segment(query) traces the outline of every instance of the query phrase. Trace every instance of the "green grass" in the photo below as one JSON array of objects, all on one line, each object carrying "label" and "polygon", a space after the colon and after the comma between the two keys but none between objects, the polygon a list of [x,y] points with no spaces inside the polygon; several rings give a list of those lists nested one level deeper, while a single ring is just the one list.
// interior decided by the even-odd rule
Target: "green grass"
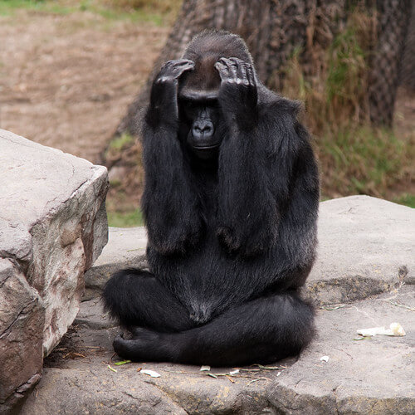
[{"label": "green grass", "polygon": [[318,151],[324,167],[323,176],[323,194],[325,187],[335,190],[342,194],[367,194],[379,197],[384,197],[387,190],[403,179],[402,175],[403,168],[411,164],[411,154],[407,144],[396,136],[391,130],[381,129],[374,129],[368,126],[349,127],[340,128],[336,133],[330,131],[317,140]]},{"label": "green grass", "polygon": [[[295,50],[284,72],[283,95],[304,101],[306,109],[305,122],[315,137],[315,147],[319,156],[323,197],[327,198],[359,194],[364,194],[393,200],[411,207],[414,202],[412,180],[414,176],[413,161],[415,157],[415,138],[396,136],[392,130],[372,127],[368,118],[368,108],[367,95],[370,51],[376,26],[372,15],[363,9],[357,8],[349,17],[343,31],[334,34],[331,44],[324,48],[317,42],[314,50],[315,58],[319,63],[318,70],[313,76],[306,76],[306,72],[301,63],[301,50]],[[406,194],[399,195],[398,189],[404,189]]]},{"label": "green grass", "polygon": [[62,3],[58,1],[26,0],[0,0],[0,15],[4,15],[6,16],[13,15],[17,10],[23,9],[41,12],[46,12],[56,14],[67,14],[81,9],[83,2],[78,3],[77,8],[75,5],[69,6]]},{"label": "green grass", "polygon": [[139,209],[135,209],[135,210],[128,212],[107,211],[108,219],[108,225],[112,227],[128,227],[143,226],[144,222],[143,221],[142,213]]},{"label": "green grass", "polygon": [[126,145],[133,143],[136,139],[134,137],[127,133],[123,133],[121,136],[117,137],[111,141],[108,148],[111,150],[119,151],[123,149]]},{"label": "green grass", "polygon": [[365,75],[367,67],[365,59],[366,53],[359,44],[358,37],[354,27],[350,26],[345,31],[338,34],[334,39],[328,53],[329,53],[326,84],[327,105],[332,105],[334,100],[338,101],[337,105],[344,107],[353,107],[361,102],[362,98],[358,99],[363,92],[366,86]]},{"label": "green grass", "polygon": [[168,12],[163,10],[153,9],[148,6],[141,8],[129,8],[129,9],[117,7],[109,1],[101,0],[66,1],[59,0],[0,0],[0,16],[12,16],[22,9],[50,14],[65,15],[77,12],[87,12],[101,16],[109,21],[128,20],[135,22],[151,22],[158,26],[165,24],[165,18],[168,17]]},{"label": "green grass", "polygon": [[109,145],[105,151],[105,157],[107,160],[112,159],[116,159],[122,157],[122,154],[125,149],[132,146],[136,140],[136,138],[127,133],[124,133],[120,136],[116,137],[110,141]]},{"label": "green grass", "polygon": [[396,203],[400,204],[413,208],[415,208],[415,194],[404,193],[404,194],[394,198],[392,201]]}]

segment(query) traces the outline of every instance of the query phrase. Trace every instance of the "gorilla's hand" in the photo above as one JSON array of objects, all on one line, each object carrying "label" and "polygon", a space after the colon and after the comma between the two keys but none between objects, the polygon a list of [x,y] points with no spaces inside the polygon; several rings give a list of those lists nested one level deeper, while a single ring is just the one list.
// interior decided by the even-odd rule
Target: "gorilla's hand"
[{"label": "gorilla's hand", "polygon": [[194,62],[186,59],[180,59],[178,60],[172,60],[165,63],[156,77],[153,83],[151,93],[150,102],[150,106],[153,111],[159,112],[163,115],[160,120],[167,119],[174,116],[174,121],[177,121],[178,117],[178,105],[177,101],[178,85],[178,78],[186,71],[193,70],[194,66]]},{"label": "gorilla's hand", "polygon": [[232,57],[230,58],[221,58],[214,66],[218,71],[221,78],[221,84],[219,94],[219,101],[225,117],[229,123],[236,123],[240,129],[249,129],[255,126],[257,117],[257,101],[258,97],[255,71],[252,65],[237,58]]}]

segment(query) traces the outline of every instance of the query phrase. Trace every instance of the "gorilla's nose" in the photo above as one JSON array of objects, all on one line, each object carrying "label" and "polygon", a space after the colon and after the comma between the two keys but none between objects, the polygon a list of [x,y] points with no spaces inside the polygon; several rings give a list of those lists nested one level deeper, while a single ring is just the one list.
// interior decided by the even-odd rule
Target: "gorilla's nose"
[{"label": "gorilla's nose", "polygon": [[213,123],[209,120],[199,120],[194,122],[192,129],[192,133],[194,138],[198,139],[203,138],[208,138],[212,136],[214,132],[214,128]]}]

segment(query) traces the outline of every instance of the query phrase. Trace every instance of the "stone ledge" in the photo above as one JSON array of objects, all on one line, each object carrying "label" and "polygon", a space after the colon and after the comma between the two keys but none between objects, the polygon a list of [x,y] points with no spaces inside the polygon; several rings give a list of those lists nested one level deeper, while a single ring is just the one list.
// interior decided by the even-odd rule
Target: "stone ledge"
[{"label": "stone ledge", "polygon": [[[276,369],[246,368],[234,377],[219,376],[215,379],[199,371],[199,367],[161,363],[137,363],[115,366],[113,361],[112,340],[118,330],[103,312],[98,298],[83,302],[72,333],[61,346],[63,351],[56,354],[45,371],[44,378],[23,409],[22,415],[50,413],[89,411],[104,414],[123,413],[158,414],[162,413],[191,414],[315,414],[415,414],[415,405],[413,373],[415,336],[413,275],[415,258],[409,248],[415,246],[415,210],[376,199],[358,196],[321,203],[319,226],[319,256],[305,289],[306,295],[319,305],[316,317],[318,336],[298,360],[290,360],[273,365]],[[89,274],[96,295],[112,271],[128,266],[144,264],[145,233],[143,228],[110,230],[109,244]],[[357,340],[356,329],[387,325],[398,321],[408,333],[405,337],[377,336],[371,339]],[[159,372],[161,377],[154,379],[138,372],[141,367]],[[212,369],[210,373],[223,375],[232,369]],[[64,358],[67,354],[79,357],[74,360]],[[335,308],[324,304],[343,303]],[[328,362],[321,361],[321,356],[329,356]]]},{"label": "stone ledge", "polygon": [[[327,201],[320,204],[318,231],[319,246],[317,259],[307,281],[304,291],[305,296],[318,305],[344,303],[348,303],[393,290],[404,283],[413,284],[415,280],[415,256],[413,252],[415,245],[415,209],[395,204],[387,201],[366,196],[353,196]],[[89,299],[101,291],[105,283],[112,273],[120,269],[135,266],[141,267],[146,266],[145,257],[145,249],[147,241],[145,228],[109,228],[109,241],[98,260],[86,275],[87,295],[84,299]]]},{"label": "stone ledge", "polygon": [[[222,376],[234,368],[211,369],[210,373],[223,375],[214,379],[198,367],[167,363],[133,363],[117,366],[111,361],[113,354],[111,343],[118,328],[111,328],[103,313],[98,300],[84,301],[81,306],[80,318],[75,321],[76,329],[59,348],[63,349],[45,370],[42,380],[23,408],[22,415],[42,415],[46,413],[79,413],[84,412],[105,414],[124,413],[155,414],[261,414],[265,413],[309,415],[370,414],[378,415],[413,414],[415,409],[413,374],[415,334],[413,312],[402,306],[415,308],[414,291],[408,286],[392,294],[384,294],[376,298],[362,301],[331,310],[319,309],[316,317],[318,336],[298,360],[288,360],[271,366],[274,370],[249,367],[232,377]],[[405,337],[376,336],[375,338],[356,341],[356,329],[388,324],[399,321],[408,333]],[[142,368],[156,371],[162,376],[154,379],[138,372]],[[321,362],[320,357],[329,356],[328,362]]]},{"label": "stone ledge", "polygon": [[43,146],[4,130],[0,130],[1,197],[0,202],[0,259],[1,263],[0,290],[0,406],[0,412],[10,410],[40,378],[43,355],[47,355],[60,340],[79,311],[80,298],[84,289],[84,273],[98,257],[107,241],[107,227],[105,200],[108,184],[107,170],[101,166],[95,166],[87,161],[48,147]]}]

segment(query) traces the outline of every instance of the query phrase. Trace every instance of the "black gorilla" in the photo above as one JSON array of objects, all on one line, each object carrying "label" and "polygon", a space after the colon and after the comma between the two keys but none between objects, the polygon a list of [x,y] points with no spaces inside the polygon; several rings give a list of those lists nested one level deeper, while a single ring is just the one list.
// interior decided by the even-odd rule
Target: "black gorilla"
[{"label": "black gorilla", "polygon": [[130,269],[117,273],[107,283],[103,296],[106,309],[132,334],[129,339],[119,335],[114,342],[114,349],[121,357],[141,361],[169,361],[195,364],[234,365],[269,362],[297,354],[309,343],[313,335],[313,310],[296,293],[304,283],[314,261],[319,190],[318,170],[306,129],[296,120],[299,104],[274,94],[258,81],[250,55],[241,37],[225,32],[204,32],[192,40],[182,59],[167,62],[154,80],[143,129],[144,161],[146,173],[142,206],[148,231],[147,254],[151,272]]}]

